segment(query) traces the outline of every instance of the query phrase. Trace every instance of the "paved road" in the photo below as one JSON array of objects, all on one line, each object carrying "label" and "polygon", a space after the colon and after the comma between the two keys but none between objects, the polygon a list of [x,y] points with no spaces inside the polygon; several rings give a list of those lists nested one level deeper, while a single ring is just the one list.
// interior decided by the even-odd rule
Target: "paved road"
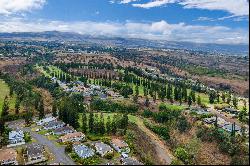
[{"label": "paved road", "polygon": [[61,163],[65,165],[76,165],[65,153],[65,147],[60,147],[56,146],[54,142],[48,139],[42,135],[38,134],[35,132],[31,131],[31,129],[29,128],[25,128],[25,131],[29,131],[32,137],[33,138],[37,140],[40,144],[44,145],[49,148],[50,152],[55,156],[55,161],[52,162],[55,163]]}]

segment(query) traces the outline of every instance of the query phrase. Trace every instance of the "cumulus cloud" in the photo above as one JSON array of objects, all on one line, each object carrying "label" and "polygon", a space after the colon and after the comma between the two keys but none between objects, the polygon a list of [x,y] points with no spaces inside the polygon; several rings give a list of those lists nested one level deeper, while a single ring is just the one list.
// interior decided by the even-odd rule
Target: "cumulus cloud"
[{"label": "cumulus cloud", "polygon": [[226,11],[230,13],[235,16],[248,16],[249,14],[249,1],[247,0],[152,0],[146,3],[136,3],[132,4],[132,6],[142,8],[148,9],[150,8],[157,7],[173,3],[176,3],[183,6],[183,7],[187,9],[194,8],[198,9],[215,10],[219,10]]},{"label": "cumulus cloud", "polygon": [[128,37],[149,39],[158,40],[180,41],[184,41],[202,43],[217,43],[236,44],[243,43],[248,44],[249,42],[248,34],[249,34],[248,30],[244,29],[234,29],[223,26],[209,26],[187,25],[185,23],[171,24],[165,21],[153,22],[149,23],[131,22],[118,23],[112,22],[93,22],[89,21],[83,22],[73,22],[51,21],[45,21],[43,20],[31,22],[20,19],[15,19],[13,20],[9,20],[1,21],[2,23],[0,26],[0,32],[34,32],[51,31],[74,32],[82,34],[97,35],[101,35],[123,37]]},{"label": "cumulus cloud", "polygon": [[35,9],[39,9],[42,8],[46,1],[47,0],[0,0],[0,14],[9,15],[17,13],[25,12],[30,11]]}]

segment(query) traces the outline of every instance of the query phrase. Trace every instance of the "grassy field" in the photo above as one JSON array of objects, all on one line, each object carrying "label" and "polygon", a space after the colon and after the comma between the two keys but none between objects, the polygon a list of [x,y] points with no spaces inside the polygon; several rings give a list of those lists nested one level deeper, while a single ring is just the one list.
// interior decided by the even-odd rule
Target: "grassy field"
[{"label": "grassy field", "polygon": [[176,111],[180,110],[184,110],[186,107],[181,105],[167,104],[165,104],[166,108],[170,110]]},{"label": "grassy field", "polygon": [[[9,90],[10,90],[7,84],[1,79],[0,80],[0,115],[1,117],[2,107],[4,102],[5,96],[8,96],[9,94]],[[9,98],[9,105],[11,110],[15,108],[16,97],[14,93],[13,97]]]}]

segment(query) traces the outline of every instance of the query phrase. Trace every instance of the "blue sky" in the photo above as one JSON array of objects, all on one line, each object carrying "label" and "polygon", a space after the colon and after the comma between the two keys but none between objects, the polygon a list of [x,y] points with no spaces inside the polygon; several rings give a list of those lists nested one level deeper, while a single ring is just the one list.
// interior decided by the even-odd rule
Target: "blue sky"
[{"label": "blue sky", "polygon": [[223,43],[236,44],[243,43],[248,44],[249,24],[248,16],[249,16],[248,0],[0,0],[0,32],[18,32],[29,31],[36,32],[53,30],[77,32],[83,34],[102,35],[143,38],[151,39],[184,41],[188,41],[206,43]]}]

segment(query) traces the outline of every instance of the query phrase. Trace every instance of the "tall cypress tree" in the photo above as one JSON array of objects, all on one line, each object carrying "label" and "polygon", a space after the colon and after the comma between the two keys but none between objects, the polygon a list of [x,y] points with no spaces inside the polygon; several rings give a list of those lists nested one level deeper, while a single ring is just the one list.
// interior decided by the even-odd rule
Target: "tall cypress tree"
[{"label": "tall cypress tree", "polygon": [[20,108],[20,101],[21,100],[17,99],[15,105],[15,114],[19,114]]},{"label": "tall cypress tree", "polygon": [[2,108],[2,116],[5,116],[9,114],[9,106],[8,97],[6,96],[4,100],[4,102]]},{"label": "tall cypress tree", "polygon": [[57,107],[56,102],[53,102],[52,111],[52,115],[53,117],[57,117]]},{"label": "tall cypress tree", "polygon": [[42,99],[41,101],[38,108],[39,115],[39,119],[41,119],[45,117],[45,114],[43,101]]},{"label": "tall cypress tree", "polygon": [[1,117],[0,120],[0,135],[2,135],[4,133],[5,129],[5,122]]},{"label": "tall cypress tree", "polygon": [[87,131],[87,118],[86,113],[83,113],[82,118],[82,130],[85,134]]},{"label": "tall cypress tree", "polygon": [[93,133],[94,127],[94,116],[93,112],[90,112],[89,119],[89,129],[90,133]]},{"label": "tall cypress tree", "polygon": [[192,104],[192,97],[190,95],[188,98],[188,102],[189,108]]},{"label": "tall cypress tree", "polygon": [[107,117],[106,130],[109,135],[111,132],[111,121],[110,116]]}]

